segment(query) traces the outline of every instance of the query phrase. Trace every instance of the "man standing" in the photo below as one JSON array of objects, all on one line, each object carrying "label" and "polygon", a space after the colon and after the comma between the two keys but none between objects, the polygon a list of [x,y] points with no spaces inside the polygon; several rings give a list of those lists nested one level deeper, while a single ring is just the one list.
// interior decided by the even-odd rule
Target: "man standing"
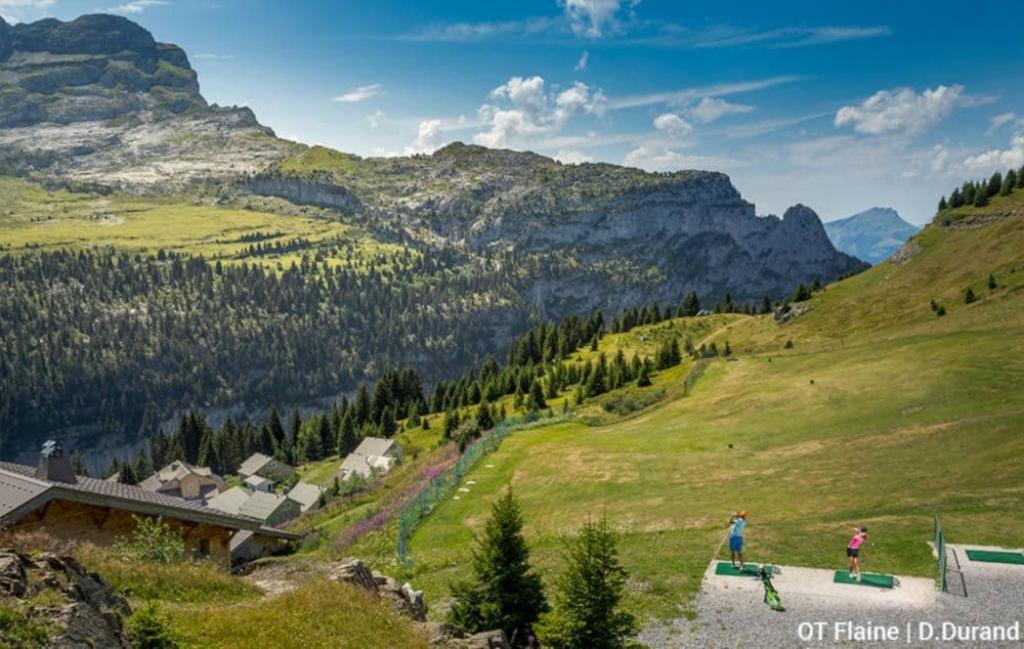
[{"label": "man standing", "polygon": [[746,511],[742,511],[738,514],[730,515],[729,545],[731,556],[731,563],[734,568],[737,567],[736,562],[738,557],[739,563],[738,569],[742,572],[745,566],[743,554],[744,532],[748,515]]}]

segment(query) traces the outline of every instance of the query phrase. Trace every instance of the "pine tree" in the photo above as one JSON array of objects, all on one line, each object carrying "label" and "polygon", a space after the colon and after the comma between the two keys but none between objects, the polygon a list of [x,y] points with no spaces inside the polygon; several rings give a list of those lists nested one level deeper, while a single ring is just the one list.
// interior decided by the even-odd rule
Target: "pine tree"
[{"label": "pine tree", "polygon": [[696,316],[700,311],[700,302],[695,291],[691,291],[686,296],[683,303],[683,311],[685,316]]},{"label": "pine tree", "polygon": [[523,519],[519,505],[510,488],[492,505],[491,515],[473,553],[471,581],[455,583],[452,587],[453,602],[448,620],[469,634],[491,629],[500,629],[520,642],[530,634],[540,615],[548,610],[540,577],[532,571],[529,561],[529,550],[522,533]]},{"label": "pine tree", "polygon": [[1007,196],[1011,194],[1017,185],[1017,176],[1015,170],[1010,169],[1007,173],[1003,181],[1000,192],[1000,195]]},{"label": "pine tree", "polygon": [[965,297],[965,303],[970,304],[976,301],[976,297],[972,289],[970,287],[966,290]]},{"label": "pine tree", "polygon": [[338,435],[338,453],[340,457],[345,457],[355,449],[358,444],[355,421],[353,411],[349,407],[342,418]]},{"label": "pine tree", "polygon": [[1019,170],[1018,169],[1017,176],[1017,184],[1018,188],[1024,188],[1024,166],[1023,164]]},{"label": "pine tree", "polygon": [[488,401],[485,400],[480,403],[477,414],[476,421],[477,428],[481,431],[486,431],[491,429],[494,425],[493,417],[491,411],[491,407]]},{"label": "pine tree", "polygon": [[642,364],[640,368],[638,377],[637,382],[638,387],[646,387],[652,384],[650,376],[650,373],[646,364]]},{"label": "pine tree", "polygon": [[988,283],[987,283],[989,290],[995,290],[997,287],[997,283],[995,279],[993,274],[990,274],[988,279]]},{"label": "pine tree", "polygon": [[276,406],[272,406],[267,417],[267,427],[273,439],[275,448],[281,445],[285,438],[285,432],[278,413]]},{"label": "pine tree", "polygon": [[137,485],[139,481],[139,478],[136,473],[134,468],[130,462],[125,462],[120,465],[118,480],[121,484],[132,485]]},{"label": "pine tree", "polygon": [[989,198],[995,196],[1001,191],[1003,183],[1003,179],[1000,171],[995,171],[988,182],[985,192]]},{"label": "pine tree", "polygon": [[605,519],[598,522],[587,521],[576,538],[568,542],[564,557],[566,568],[556,579],[556,591],[553,610],[543,615],[537,630],[544,646],[554,649],[619,649],[629,646],[629,640],[638,630],[635,618],[619,607],[626,586],[627,574],[619,562],[615,535]]},{"label": "pine tree", "polygon": [[297,408],[293,408],[290,419],[289,436],[293,442],[298,439],[298,436],[301,429],[302,420],[299,412]]},{"label": "pine tree", "polygon": [[793,300],[795,302],[800,302],[805,301],[811,298],[811,294],[803,283],[801,281],[798,286],[794,293]]},{"label": "pine tree", "polygon": [[200,443],[197,459],[197,465],[200,467],[209,467],[215,474],[219,474],[223,472],[223,468],[217,455],[213,432],[207,429],[204,433]]},{"label": "pine tree", "polygon": [[328,455],[328,449],[334,448],[337,444],[330,426],[330,418],[326,413],[318,418],[317,435],[319,439],[319,450],[320,454],[314,459],[322,459]]},{"label": "pine tree", "polygon": [[586,388],[586,397],[595,397],[607,391],[607,363],[604,355],[602,354],[589,376]]},{"label": "pine tree", "polygon": [[947,201],[945,196],[942,196],[939,201],[937,211],[941,212],[947,209],[948,207]]},{"label": "pine tree", "polygon": [[538,381],[534,380],[530,387],[527,403],[527,409],[531,411],[538,411],[548,406],[547,405],[543,389]]}]

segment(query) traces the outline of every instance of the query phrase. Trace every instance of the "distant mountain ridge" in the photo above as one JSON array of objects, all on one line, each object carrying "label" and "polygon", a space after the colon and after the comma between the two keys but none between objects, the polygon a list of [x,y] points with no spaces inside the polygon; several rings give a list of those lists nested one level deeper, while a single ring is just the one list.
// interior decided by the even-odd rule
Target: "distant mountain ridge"
[{"label": "distant mountain ridge", "polygon": [[[262,359],[232,352],[253,339],[219,312],[206,344],[220,353],[205,354],[202,379],[163,365],[168,356],[141,354],[148,342],[116,350],[102,341],[118,340],[102,317],[103,335],[77,336],[82,324],[70,317],[55,338],[86,341],[82,357],[108,357],[86,407],[61,398],[49,412],[40,407],[12,413],[9,426],[23,436],[46,430],[129,443],[178,408],[201,407],[264,413],[271,405],[302,406],[354,391],[360,381],[376,382],[384,368],[417,365],[429,382],[461,374],[473,358],[503,354],[512,337],[534,323],[602,310],[606,316],[656,301],[661,309],[676,309],[692,291],[706,308],[743,309],[789,298],[799,283],[828,282],[866,268],[863,262],[835,249],[813,209],[795,204],[781,217],[759,217],[725,174],[698,170],[656,173],[606,163],[565,164],[538,154],[453,143],[429,155],[372,159],[280,139],[248,109],[207,104],[186,53],[125,18],[97,15],[66,22],[50,19],[0,28],[0,175],[20,176],[48,190],[71,189],[76,201],[94,204],[66,221],[89,225],[96,211],[110,212],[103,240],[118,244],[125,199],[161,202],[162,227],[188,229],[174,219],[187,207],[230,208],[239,220],[238,232],[180,250],[197,278],[213,263],[261,268],[235,295],[240,312],[261,314],[246,320],[287,356]],[[166,305],[189,286],[178,274],[164,284],[148,283],[126,297],[97,291],[89,306],[130,319],[148,317],[150,307],[189,335],[193,322]],[[349,233],[331,239],[250,229],[269,213],[343,226]],[[21,251],[1,256],[0,271],[19,298],[50,297],[47,275],[18,275]],[[129,371],[154,377],[131,399],[147,408],[131,421],[114,415],[100,427],[94,414],[127,398],[123,389]],[[53,359],[30,349],[22,360],[2,366],[3,352],[16,349],[0,340],[0,366],[19,368],[21,384],[36,389]],[[127,273],[149,276],[148,265],[161,269],[164,261],[121,259]],[[48,226],[5,212],[30,239]],[[316,311],[317,319],[289,317],[319,300],[331,308]],[[320,339],[324,350],[342,344],[333,364],[309,346]],[[68,358],[61,376],[76,377],[77,358]],[[291,286],[299,276],[316,301]],[[186,380],[196,389],[188,394],[170,387]],[[282,379],[288,372],[308,378],[308,382]],[[317,272],[334,279],[321,285]]]},{"label": "distant mountain ridge", "polygon": [[892,208],[875,207],[842,219],[825,223],[824,228],[833,245],[840,251],[875,265],[885,260],[895,252],[911,237],[919,231],[920,227],[907,222]]}]

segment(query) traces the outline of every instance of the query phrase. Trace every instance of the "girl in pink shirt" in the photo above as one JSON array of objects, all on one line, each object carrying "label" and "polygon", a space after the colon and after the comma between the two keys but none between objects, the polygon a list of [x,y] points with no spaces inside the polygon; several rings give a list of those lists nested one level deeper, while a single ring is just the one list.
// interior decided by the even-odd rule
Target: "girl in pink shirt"
[{"label": "girl in pink shirt", "polygon": [[868,530],[865,526],[858,528],[854,528],[855,534],[849,542],[846,549],[849,565],[849,572],[851,577],[859,581],[861,577],[859,557],[859,549],[866,539]]}]

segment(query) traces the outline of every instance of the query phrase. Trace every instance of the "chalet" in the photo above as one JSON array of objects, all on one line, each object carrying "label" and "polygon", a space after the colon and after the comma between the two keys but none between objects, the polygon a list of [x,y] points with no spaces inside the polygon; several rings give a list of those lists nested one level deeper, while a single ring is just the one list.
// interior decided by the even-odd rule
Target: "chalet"
[{"label": "chalet", "polygon": [[300,513],[300,504],[282,495],[258,491],[252,491],[242,487],[233,487],[207,501],[207,506],[230,514],[242,516],[259,520],[266,525],[277,525],[297,517]]},{"label": "chalet", "polygon": [[242,463],[237,473],[244,479],[254,475],[263,477],[273,482],[277,482],[282,481],[290,477],[295,473],[295,469],[289,465],[264,454],[260,453],[254,453]]},{"label": "chalet", "polygon": [[207,556],[229,567],[231,562],[231,538],[240,531],[249,532],[258,543],[259,552],[279,552],[300,538],[296,535],[269,527],[260,518],[231,514],[207,507],[201,501],[187,500],[134,486],[76,475],[58,443],[49,441],[44,446],[36,467],[0,462],[0,529],[19,531],[42,531],[60,539],[90,542],[106,546],[135,531],[137,517],[160,518],[182,536],[187,548],[196,555]]},{"label": "chalet", "polygon": [[198,500],[205,499],[225,489],[226,485],[223,479],[213,473],[211,469],[206,467],[197,467],[182,461],[175,461],[159,470],[141,482],[137,485],[149,491],[191,500]]},{"label": "chalet", "polygon": [[287,493],[287,498],[298,503],[302,513],[315,510],[319,508],[320,498],[325,491],[323,487],[300,481]]},{"label": "chalet", "polygon": [[339,477],[344,480],[356,475],[371,477],[376,474],[384,474],[388,472],[394,463],[401,460],[401,447],[392,440],[373,437],[368,437],[363,439],[357,448],[346,457],[339,469]]}]

